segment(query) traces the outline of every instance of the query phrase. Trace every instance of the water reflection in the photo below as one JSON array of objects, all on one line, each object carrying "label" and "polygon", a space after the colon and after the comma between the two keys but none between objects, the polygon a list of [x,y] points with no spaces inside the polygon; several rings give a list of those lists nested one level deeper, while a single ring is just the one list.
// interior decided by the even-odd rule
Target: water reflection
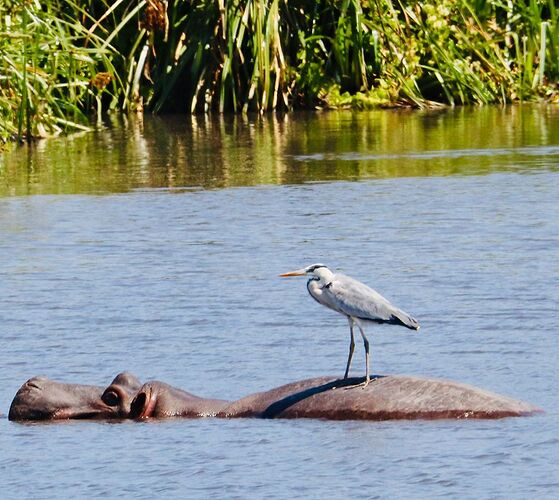
[{"label": "water reflection", "polygon": [[102,131],[43,141],[28,147],[14,147],[0,156],[0,196],[65,193],[101,193],[124,192],[141,188],[211,188],[373,178],[480,174],[498,171],[537,169],[556,169],[559,162],[559,110],[549,106],[516,106],[510,107],[464,108],[432,111],[384,110],[365,112],[348,111],[258,116],[193,116],[113,118]]}]

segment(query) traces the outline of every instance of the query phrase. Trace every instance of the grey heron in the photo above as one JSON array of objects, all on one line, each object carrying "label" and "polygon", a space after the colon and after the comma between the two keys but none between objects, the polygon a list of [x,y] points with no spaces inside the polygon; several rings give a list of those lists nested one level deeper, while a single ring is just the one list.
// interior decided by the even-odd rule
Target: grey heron
[{"label": "grey heron", "polygon": [[366,361],[366,374],[364,386],[368,385],[370,379],[369,356],[369,342],[362,327],[368,323],[383,323],[399,325],[415,330],[419,330],[420,326],[417,320],[407,313],[391,304],[387,299],[368,286],[348,276],[342,274],[334,273],[323,264],[317,263],[307,267],[279,275],[280,277],[303,276],[309,276],[307,288],[311,296],[319,303],[347,317],[349,322],[350,332],[350,340],[349,353],[344,378],[347,379],[354,350],[354,326],[357,325],[364,342]]}]

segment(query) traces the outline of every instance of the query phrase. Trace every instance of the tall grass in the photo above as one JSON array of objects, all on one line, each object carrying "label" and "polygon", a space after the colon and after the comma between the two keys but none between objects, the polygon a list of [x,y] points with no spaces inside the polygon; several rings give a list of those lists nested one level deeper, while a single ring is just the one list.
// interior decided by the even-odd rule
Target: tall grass
[{"label": "tall grass", "polygon": [[104,111],[205,112],[289,110],[295,107],[317,107],[399,105],[423,106],[473,104],[542,99],[557,100],[557,82],[559,78],[559,38],[558,11],[553,0],[432,0],[425,2],[401,0],[294,0],[44,0],[1,0],[0,13],[0,139],[53,135],[69,128],[84,128],[94,125]]},{"label": "tall grass", "polygon": [[[99,94],[111,80],[113,51],[104,44],[104,40],[88,33],[84,26],[76,20],[61,16],[59,6],[55,1],[43,7],[37,0],[29,0],[25,2],[0,2],[0,137],[21,139],[35,137],[48,137],[69,129],[88,130],[90,121],[89,111],[96,108],[101,113]],[[78,17],[79,12],[77,4],[65,2]],[[101,67],[109,72],[99,73]]]}]

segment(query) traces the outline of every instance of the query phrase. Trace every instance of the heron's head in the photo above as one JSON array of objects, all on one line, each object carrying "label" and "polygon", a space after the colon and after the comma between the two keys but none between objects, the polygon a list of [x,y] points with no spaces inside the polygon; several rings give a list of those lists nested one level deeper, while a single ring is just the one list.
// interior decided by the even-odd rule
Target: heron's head
[{"label": "heron's head", "polygon": [[301,269],[285,273],[278,275],[281,277],[304,276],[308,276],[312,279],[324,280],[329,281],[333,275],[332,271],[325,265],[320,263],[316,263]]}]

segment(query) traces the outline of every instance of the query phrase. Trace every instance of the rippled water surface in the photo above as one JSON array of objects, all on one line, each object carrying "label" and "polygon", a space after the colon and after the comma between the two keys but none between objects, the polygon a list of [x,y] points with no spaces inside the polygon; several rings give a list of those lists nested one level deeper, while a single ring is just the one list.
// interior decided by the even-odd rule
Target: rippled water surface
[{"label": "rippled water surface", "polygon": [[[280,118],[148,119],[121,123],[102,131],[5,151],[0,160],[0,382],[0,489],[2,498],[162,497],[181,498],[555,498],[559,497],[559,407],[556,388],[559,377],[559,110],[529,107],[420,113],[394,111],[292,115]],[[541,416],[493,421],[365,422],[226,420],[180,420],[140,423],[77,422],[23,425],[6,420],[11,399],[24,381],[37,373],[65,381],[104,385],[125,368],[145,380],[156,378],[203,396],[232,399],[300,379],[328,374],[343,375],[348,339],[346,319],[317,305],[307,294],[304,280],[280,280],[277,274],[320,260],[369,284],[422,321],[421,334],[390,326],[370,329],[374,373],[402,373],[454,379],[535,403],[547,411]],[[353,373],[363,373],[363,351],[357,346]]]}]

